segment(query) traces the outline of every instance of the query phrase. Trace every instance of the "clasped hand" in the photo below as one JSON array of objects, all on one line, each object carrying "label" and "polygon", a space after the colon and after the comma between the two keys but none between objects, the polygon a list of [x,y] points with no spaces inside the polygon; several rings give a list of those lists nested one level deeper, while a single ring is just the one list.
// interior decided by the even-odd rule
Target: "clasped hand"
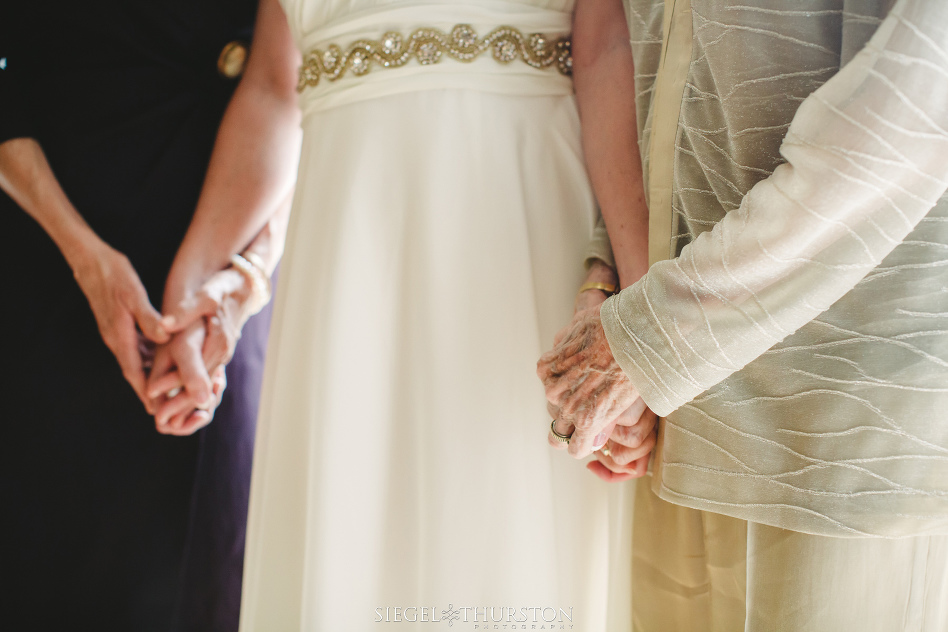
[{"label": "clasped hand", "polygon": [[248,310],[252,288],[244,274],[230,267],[213,274],[192,290],[185,289],[165,294],[165,316],[155,310],[129,259],[100,240],[94,240],[74,264],[74,275],[90,305],[103,340],[115,356],[125,377],[149,413],[155,415],[157,431],[167,434],[188,435],[208,424],[225,388],[224,366],[232,356],[243,324],[250,315]]},{"label": "clasped hand", "polygon": [[579,296],[572,322],[555,336],[553,349],[542,356],[537,364],[537,373],[545,387],[549,411],[555,420],[554,427],[558,434],[571,437],[566,445],[550,434],[550,444],[557,448],[567,447],[571,456],[578,459],[594,454],[596,459],[586,466],[605,481],[616,482],[642,476],[646,472],[649,455],[655,444],[656,415],[648,409],[629,379],[613,357],[601,323],[599,310],[607,295],[599,291],[587,291]]},{"label": "clasped hand", "polygon": [[230,268],[215,273],[195,291],[185,292],[183,297],[172,301],[164,319],[172,339],[157,346],[146,390],[150,409],[154,411],[157,430],[163,434],[188,435],[210,423],[226,386],[225,365],[232,358],[243,324],[249,316],[246,309],[250,292],[245,274]]}]

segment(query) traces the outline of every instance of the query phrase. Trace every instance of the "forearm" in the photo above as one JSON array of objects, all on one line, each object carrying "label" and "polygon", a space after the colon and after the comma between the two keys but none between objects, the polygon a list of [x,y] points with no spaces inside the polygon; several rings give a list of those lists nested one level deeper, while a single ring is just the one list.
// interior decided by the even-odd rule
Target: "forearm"
[{"label": "forearm", "polygon": [[[298,123],[299,116],[295,101],[287,102],[256,88],[240,86],[224,117],[206,179],[192,222],[173,264],[166,293],[177,295],[199,284],[211,274],[227,266],[231,256],[241,251],[263,232],[255,247],[274,267],[281,251],[286,221],[279,221],[279,211],[287,207],[295,178],[301,132]],[[281,230],[271,231],[271,223],[284,226]]]},{"label": "forearm", "polygon": [[278,205],[276,210],[249,244],[242,252],[247,253],[253,253],[264,265],[264,270],[268,275],[272,275],[282,255],[285,241],[292,199],[292,188],[283,201]]},{"label": "forearm", "polygon": [[[282,10],[276,0],[261,0],[250,55],[245,73],[224,115],[201,194],[191,224],[176,257],[166,287],[165,300],[175,300],[198,286],[212,274],[227,266],[232,255],[242,251],[264,230],[261,240],[255,247],[267,249],[263,260],[271,261],[270,252],[281,253],[285,224],[280,218],[295,181],[301,139],[300,116],[295,89],[299,59]],[[267,226],[276,217],[276,225]],[[281,224],[284,228],[271,230]]]},{"label": "forearm", "polygon": [[588,172],[609,234],[621,286],[626,287],[646,273],[648,265],[648,212],[645,202],[635,114],[634,68],[621,0],[580,0],[575,11],[573,32],[574,82],[582,124],[582,137]]},{"label": "forearm", "polygon": [[48,163],[40,145],[33,138],[15,138],[0,144],[0,187],[22,208],[35,219],[55,243],[74,272],[78,271],[89,257],[91,251],[104,244],[73,206],[59,184]]}]

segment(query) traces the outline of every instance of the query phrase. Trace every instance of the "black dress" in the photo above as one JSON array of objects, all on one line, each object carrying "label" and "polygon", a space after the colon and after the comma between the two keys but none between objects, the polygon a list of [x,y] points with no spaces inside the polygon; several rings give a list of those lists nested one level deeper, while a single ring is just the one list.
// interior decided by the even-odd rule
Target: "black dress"
[{"label": "black dress", "polygon": [[[0,568],[5,584],[0,602],[0,627],[11,630],[236,630],[253,436],[268,316],[265,312],[249,322],[228,373],[228,390],[212,425],[190,438],[160,436],[101,339],[87,303],[54,243],[27,214],[0,192],[3,297],[0,301],[0,418],[4,435],[0,452]],[[217,58],[228,41],[250,41],[256,0],[92,0],[81,2],[11,0],[0,12],[0,142],[25,135],[38,139],[67,196],[100,237],[130,258],[156,307],[160,307],[164,281],[195,207],[221,116],[237,82],[218,73]]]}]

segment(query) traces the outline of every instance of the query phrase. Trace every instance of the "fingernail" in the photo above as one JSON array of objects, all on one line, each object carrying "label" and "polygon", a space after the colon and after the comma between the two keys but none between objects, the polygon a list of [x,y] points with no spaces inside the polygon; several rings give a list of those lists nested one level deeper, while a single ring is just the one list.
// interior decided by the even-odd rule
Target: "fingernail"
[{"label": "fingernail", "polygon": [[602,432],[595,437],[594,442],[594,449],[598,449],[605,445],[607,441],[607,436],[605,432]]}]

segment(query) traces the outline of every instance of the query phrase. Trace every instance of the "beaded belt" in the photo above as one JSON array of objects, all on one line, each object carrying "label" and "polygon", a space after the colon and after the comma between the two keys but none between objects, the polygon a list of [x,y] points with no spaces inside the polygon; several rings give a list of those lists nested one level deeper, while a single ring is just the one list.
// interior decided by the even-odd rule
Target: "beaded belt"
[{"label": "beaded belt", "polygon": [[450,36],[435,28],[418,28],[406,39],[396,32],[386,32],[379,41],[362,39],[351,44],[345,51],[337,45],[331,44],[323,50],[314,48],[304,55],[297,88],[300,93],[307,87],[316,86],[323,77],[330,81],[337,81],[348,71],[360,76],[369,72],[374,63],[386,68],[402,67],[414,58],[422,65],[436,64],[445,55],[462,62],[470,62],[489,50],[496,61],[506,64],[519,59],[534,68],[544,69],[555,65],[558,71],[565,76],[571,76],[572,62],[569,36],[548,37],[537,32],[528,36],[510,26],[499,26],[481,39],[470,25],[460,24],[452,28]]}]

